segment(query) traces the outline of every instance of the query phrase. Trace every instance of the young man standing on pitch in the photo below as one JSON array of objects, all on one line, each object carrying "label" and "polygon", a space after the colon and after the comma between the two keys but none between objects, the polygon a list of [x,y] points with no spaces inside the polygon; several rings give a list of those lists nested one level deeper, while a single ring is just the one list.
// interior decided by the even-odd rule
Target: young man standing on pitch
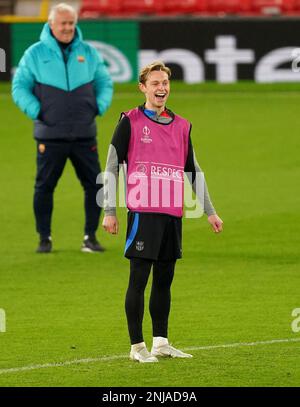
[{"label": "young man standing on pitch", "polygon": [[[127,239],[125,249],[125,256],[130,259],[130,275],[125,306],[131,345],[130,359],[142,362],[158,362],[157,356],[166,356],[182,358],[193,357],[171,346],[168,341],[168,322],[171,300],[170,288],[173,279],[176,260],[182,256],[181,244],[182,236],[183,196],[184,172],[187,172],[194,191],[199,194],[197,184],[201,170],[196,160],[191,141],[191,124],[165,107],[170,91],[170,81],[171,71],[159,60],[141,69],[139,80],[139,88],[144,93],[146,100],[145,104],[122,114],[113,136],[107,157],[106,173],[118,179],[119,164],[127,164],[126,188],[126,200],[128,211]],[[143,339],[142,326],[144,307],[144,291],[153,265],[153,280],[150,301],[150,312],[152,320],[153,338],[153,345],[150,353],[147,349]],[[115,206],[109,203],[111,194],[116,195],[116,184],[112,187],[108,184],[103,227],[108,233],[117,234],[119,228]],[[208,220],[217,234],[222,231],[222,222],[212,205],[206,185],[204,180],[203,197],[204,212],[208,215]]]}]

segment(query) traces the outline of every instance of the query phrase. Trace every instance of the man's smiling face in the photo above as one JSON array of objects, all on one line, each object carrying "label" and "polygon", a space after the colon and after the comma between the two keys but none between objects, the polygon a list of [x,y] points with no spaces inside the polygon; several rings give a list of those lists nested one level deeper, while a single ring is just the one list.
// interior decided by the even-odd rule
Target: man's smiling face
[{"label": "man's smiling face", "polygon": [[151,71],[148,76],[145,83],[140,83],[139,86],[140,90],[145,94],[146,100],[146,107],[151,110],[159,111],[163,110],[167,101],[170,91],[170,83],[169,78],[167,73],[163,71]]}]

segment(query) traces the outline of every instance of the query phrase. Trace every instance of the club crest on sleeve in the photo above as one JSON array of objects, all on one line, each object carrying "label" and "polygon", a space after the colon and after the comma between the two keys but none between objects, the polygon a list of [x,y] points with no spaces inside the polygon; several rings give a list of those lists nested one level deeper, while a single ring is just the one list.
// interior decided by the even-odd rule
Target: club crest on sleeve
[{"label": "club crest on sleeve", "polygon": [[139,251],[143,251],[144,249],[144,241],[136,241],[136,250]]},{"label": "club crest on sleeve", "polygon": [[46,148],[45,144],[39,144],[38,148],[40,153],[43,154],[44,153]]}]

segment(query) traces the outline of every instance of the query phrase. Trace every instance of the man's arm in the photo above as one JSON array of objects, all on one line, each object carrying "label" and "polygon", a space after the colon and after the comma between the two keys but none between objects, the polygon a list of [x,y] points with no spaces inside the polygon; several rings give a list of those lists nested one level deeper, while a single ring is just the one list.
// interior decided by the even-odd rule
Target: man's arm
[{"label": "man's arm", "polygon": [[96,95],[96,99],[100,117],[104,114],[109,107],[111,103],[113,94],[113,83],[109,73],[106,67],[103,59],[93,47],[92,51],[97,62],[96,64],[96,68],[94,76],[94,83]]},{"label": "man's arm", "polygon": [[[111,199],[110,194],[113,194],[113,200],[115,199],[119,176],[119,166],[126,161],[130,137],[130,121],[125,115],[119,122],[118,126],[116,128],[109,148],[105,171],[104,184],[104,194],[105,198],[104,205],[104,211],[105,215],[102,224],[105,230],[113,234],[118,233],[118,221],[116,215],[116,206],[110,203]],[[113,179],[112,183],[108,185],[109,179]]]},{"label": "man's arm", "polygon": [[[204,211],[208,217],[208,221],[211,225],[214,231],[217,233],[222,231],[222,227],[223,221],[219,218],[213,205],[209,194],[207,185],[204,176],[203,172],[198,163],[192,144],[191,135],[189,135],[189,140],[188,153],[184,171],[186,173],[193,190],[201,204],[203,201]],[[202,188],[200,183],[202,182]],[[198,194],[204,194],[201,196]]]},{"label": "man's arm", "polygon": [[33,73],[30,68],[33,62],[31,57],[30,50],[27,50],[21,60],[14,76],[12,84],[12,96],[14,101],[19,108],[30,118],[36,120],[40,111],[40,102],[33,93],[33,91],[35,84],[35,78]]}]

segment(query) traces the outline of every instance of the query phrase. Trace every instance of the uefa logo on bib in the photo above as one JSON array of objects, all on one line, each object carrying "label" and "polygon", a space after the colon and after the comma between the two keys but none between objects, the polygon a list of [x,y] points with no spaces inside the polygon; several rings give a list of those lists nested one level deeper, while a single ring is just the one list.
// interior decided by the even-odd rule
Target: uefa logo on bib
[{"label": "uefa logo on bib", "polygon": [[145,136],[149,136],[150,134],[150,129],[146,126],[145,125],[143,129],[143,133]]},{"label": "uefa logo on bib", "polygon": [[148,144],[152,142],[152,140],[150,136],[150,128],[148,126],[144,126],[143,129],[143,136],[141,137],[141,141],[146,144]]}]

